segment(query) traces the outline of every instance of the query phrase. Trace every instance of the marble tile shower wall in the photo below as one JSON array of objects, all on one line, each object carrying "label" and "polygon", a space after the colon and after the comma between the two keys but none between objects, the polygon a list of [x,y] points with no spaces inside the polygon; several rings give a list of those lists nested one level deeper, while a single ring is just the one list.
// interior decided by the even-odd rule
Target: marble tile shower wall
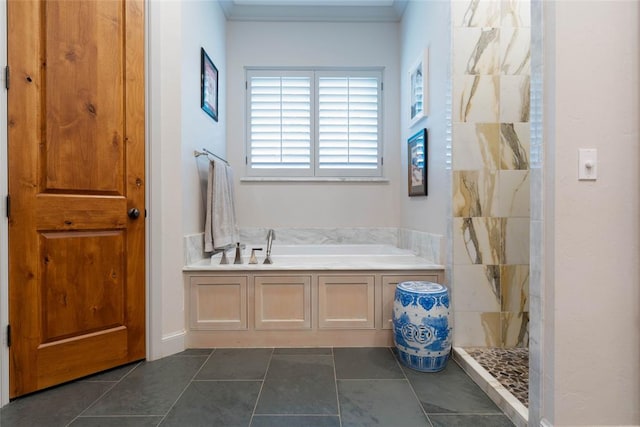
[{"label": "marble tile shower wall", "polygon": [[530,1],[506,0],[454,0],[452,4],[453,38],[453,118],[452,126],[453,209],[453,299],[455,303],[456,346],[474,346],[520,347],[528,345],[529,227],[530,221],[529,181],[530,47]]}]

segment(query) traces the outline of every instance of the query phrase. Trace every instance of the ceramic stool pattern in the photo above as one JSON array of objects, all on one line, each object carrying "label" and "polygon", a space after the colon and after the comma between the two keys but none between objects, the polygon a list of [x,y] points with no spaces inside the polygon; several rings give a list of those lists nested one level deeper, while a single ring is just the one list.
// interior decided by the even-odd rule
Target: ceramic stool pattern
[{"label": "ceramic stool pattern", "polygon": [[436,372],[444,369],[450,355],[452,340],[452,329],[450,325],[450,301],[449,292],[446,286],[432,282],[413,281],[399,283],[396,288],[393,312],[394,342],[397,348],[400,361],[409,368],[425,372]]}]

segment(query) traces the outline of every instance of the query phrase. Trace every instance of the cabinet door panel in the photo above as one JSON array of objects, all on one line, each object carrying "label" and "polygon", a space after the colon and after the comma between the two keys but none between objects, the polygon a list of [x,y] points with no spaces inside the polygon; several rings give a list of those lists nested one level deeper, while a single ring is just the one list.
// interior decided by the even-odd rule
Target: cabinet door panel
[{"label": "cabinet door panel", "polygon": [[334,329],[374,329],[375,302],[374,285],[375,281],[374,276],[370,275],[363,276],[350,275],[346,276],[318,276],[318,298],[319,328]]},{"label": "cabinet door panel", "polygon": [[190,327],[194,330],[242,330],[247,329],[247,277],[242,276],[230,277],[190,277]]},{"label": "cabinet door panel", "polygon": [[311,329],[311,276],[284,276],[280,277],[264,276],[266,277],[256,276],[254,280],[255,288],[255,330],[299,329]]}]

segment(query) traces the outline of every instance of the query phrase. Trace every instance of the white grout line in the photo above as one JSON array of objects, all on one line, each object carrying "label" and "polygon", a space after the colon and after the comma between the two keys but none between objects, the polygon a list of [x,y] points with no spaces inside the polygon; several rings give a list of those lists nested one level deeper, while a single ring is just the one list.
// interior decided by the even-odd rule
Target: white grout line
[{"label": "white grout line", "polygon": [[268,373],[275,351],[275,348],[272,348],[272,350],[263,378],[261,382],[260,389],[255,402],[254,407],[251,414],[249,426],[254,423],[253,422],[253,418],[254,418],[257,407],[264,385],[266,381],[266,377]]},{"label": "white grout line", "polygon": [[188,382],[182,391],[164,415],[158,424],[158,425],[162,424],[170,412],[186,391],[196,377],[216,351],[214,348],[213,351],[207,356],[205,360],[197,370],[192,377]]},{"label": "white grout line", "polygon": [[388,349],[400,370],[405,380],[409,386],[416,400],[427,420],[429,424],[429,426],[434,427],[432,422],[415,391],[404,370],[399,361],[395,356],[391,347],[388,347]]},{"label": "white grout line", "polygon": [[[144,362],[139,361],[126,373],[117,381],[113,381],[113,385],[105,390],[102,394],[81,411],[77,416],[70,421],[67,425],[68,426],[81,416],[98,401],[102,398],[108,393],[117,385],[134,371],[138,367]],[[86,382],[91,382],[90,380]],[[106,382],[108,381],[103,381]]]},{"label": "white grout line", "polygon": [[335,356],[334,347],[331,347],[331,353],[333,364],[334,381],[336,394],[337,406],[337,413],[339,421],[339,426],[342,427],[342,420],[340,403],[339,399],[338,382],[336,369]]}]

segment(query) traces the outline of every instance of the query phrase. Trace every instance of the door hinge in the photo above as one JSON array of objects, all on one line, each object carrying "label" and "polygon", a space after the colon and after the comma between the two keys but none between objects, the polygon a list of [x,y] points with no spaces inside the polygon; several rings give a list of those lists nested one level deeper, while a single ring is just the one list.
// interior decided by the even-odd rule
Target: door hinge
[{"label": "door hinge", "polygon": [[10,197],[8,194],[6,197],[6,216],[9,220],[10,216]]},{"label": "door hinge", "polygon": [[245,164],[248,165],[248,156],[245,156]]},{"label": "door hinge", "polygon": [[7,347],[11,347],[11,326],[9,325],[7,325],[7,335],[6,339]]},{"label": "door hinge", "polygon": [[144,217],[147,218],[147,209],[145,209],[144,212]]},{"label": "door hinge", "polygon": [[384,89],[384,84],[385,83],[381,82],[381,91],[385,90]]},{"label": "door hinge", "polygon": [[380,160],[381,160],[381,166],[385,165],[384,164],[384,159],[382,156]]},{"label": "door hinge", "polygon": [[249,82],[245,81],[245,90],[249,89],[248,88],[248,83]]},{"label": "door hinge", "polygon": [[10,69],[8,65],[5,68],[5,86],[7,90],[9,89],[10,85]]}]

